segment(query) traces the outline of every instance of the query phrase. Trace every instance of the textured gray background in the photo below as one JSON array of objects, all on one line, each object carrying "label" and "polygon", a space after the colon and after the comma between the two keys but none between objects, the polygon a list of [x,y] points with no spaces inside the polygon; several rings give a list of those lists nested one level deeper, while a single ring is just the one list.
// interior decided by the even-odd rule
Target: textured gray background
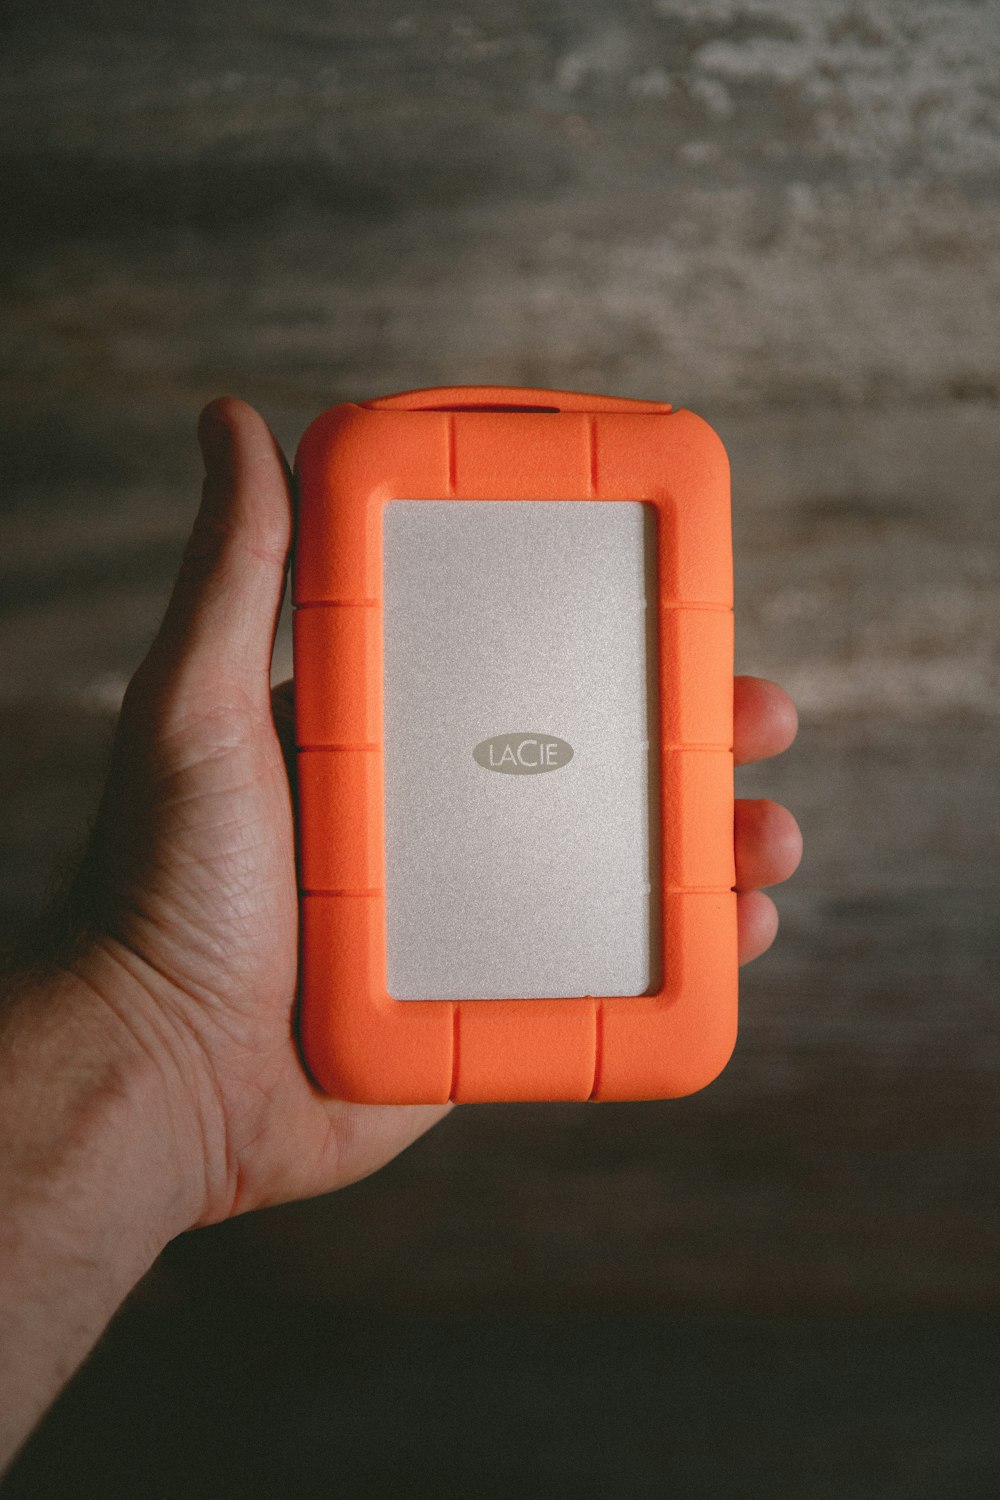
[{"label": "textured gray background", "polygon": [[[128,1314],[111,1346],[28,1456],[21,1493],[89,1493],[80,1454],[103,1476],[94,1493],[326,1493],[375,1494],[625,1494],[880,1496],[994,1495],[999,1457],[995,1423],[977,1403],[996,1380],[1000,1252],[997,999],[998,462],[1000,458],[1000,11],[990,0],[602,0],[468,0],[464,3],[12,3],[7,3],[0,127],[5,177],[0,395],[4,426],[2,590],[3,913],[14,924],[31,910],[92,805],[114,707],[161,610],[198,488],[192,425],[199,403],[226,389],[258,402],[286,444],[330,401],[434,382],[523,381],[670,399],[704,413],[726,438],[734,463],[740,666],[785,680],[802,706],[802,739],[786,762],[743,776],[743,787],[784,796],[802,819],[809,849],[799,878],[781,897],[782,940],[745,978],[743,1039],[726,1077],[703,1096],[670,1106],[464,1110],[386,1173],[342,1196],[240,1222],[176,1246]],[[239,1411],[263,1466],[233,1478]],[[222,1359],[197,1352],[234,1288]],[[187,1387],[215,1391],[212,1422],[183,1402]],[[145,1407],[143,1342],[165,1374]],[[407,1360],[427,1405],[405,1404]],[[346,1308],[369,1322],[338,1344]],[[116,1430],[110,1390],[132,1415]],[[425,1319],[397,1339],[393,1317]]]}]

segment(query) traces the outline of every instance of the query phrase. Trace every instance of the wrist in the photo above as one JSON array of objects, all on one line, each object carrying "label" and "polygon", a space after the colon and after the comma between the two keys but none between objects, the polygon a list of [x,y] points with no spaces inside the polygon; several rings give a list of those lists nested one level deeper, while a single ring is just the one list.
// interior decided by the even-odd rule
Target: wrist
[{"label": "wrist", "polygon": [[92,1347],[116,1310],[174,1234],[193,1221],[196,1201],[191,1175],[181,1168],[191,1121],[169,1096],[159,1053],[144,1049],[138,1034],[122,1024],[101,996],[102,964],[96,963],[91,979],[81,971],[53,969],[19,978],[5,986],[0,1002],[0,1249],[0,1383],[6,1394],[0,1413],[0,1471],[46,1406]]},{"label": "wrist", "polygon": [[1,1168],[10,1203],[24,1202],[37,1215],[52,1207],[54,1227],[63,1221],[70,1233],[76,1196],[101,1200],[105,1224],[121,1223],[112,1242],[121,1276],[140,1277],[171,1238],[198,1222],[202,1181],[199,1120],[179,1049],[172,1049],[147,1000],[102,945],[95,945],[63,968],[55,967],[15,979],[7,988],[0,1013],[0,1119],[8,1146]]}]

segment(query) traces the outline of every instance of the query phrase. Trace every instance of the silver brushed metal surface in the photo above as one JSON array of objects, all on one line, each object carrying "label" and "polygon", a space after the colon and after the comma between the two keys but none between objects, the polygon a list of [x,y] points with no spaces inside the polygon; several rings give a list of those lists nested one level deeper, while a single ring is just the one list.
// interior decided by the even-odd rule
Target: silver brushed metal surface
[{"label": "silver brushed metal surface", "polygon": [[[388,990],[398,1000],[642,994],[659,980],[658,851],[655,842],[658,779],[652,771],[657,729],[650,690],[656,657],[654,599],[655,519],[649,507],[630,502],[399,501],[384,507],[384,679]],[[496,774],[474,758],[475,749],[495,736],[557,737],[572,747],[572,759],[545,774]],[[540,752],[529,744],[523,758],[532,764]]]}]

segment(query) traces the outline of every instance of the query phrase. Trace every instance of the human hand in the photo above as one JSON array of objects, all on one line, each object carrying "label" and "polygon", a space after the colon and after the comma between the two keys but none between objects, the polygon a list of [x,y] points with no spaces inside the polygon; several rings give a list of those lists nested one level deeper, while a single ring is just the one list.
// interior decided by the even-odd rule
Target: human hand
[{"label": "human hand", "polygon": [[[384,1164],[446,1112],[446,1107],[379,1107],[348,1104],[322,1096],[304,1072],[293,1035],[297,958],[297,903],[291,785],[294,773],[289,684],[270,692],[270,664],[293,527],[288,468],[261,417],[241,402],[224,399],[208,406],[199,426],[206,467],[203,501],[163,625],[126,694],[107,786],[91,848],[75,890],[88,938],[75,965],[127,1033],[157,1059],[174,1120],[180,1116],[178,1162],[192,1223],[209,1223],[242,1211],[343,1186]],[[741,962],[767,949],[778,925],[775,907],[759,888],[787,877],[797,864],[802,842],[790,813],[770,802],[737,802],[735,826]],[[779,753],[795,736],[795,711],[780,687],[742,677],[735,682],[735,754],[740,763]]]},{"label": "human hand", "polygon": [[431,1107],[368,1108],[328,1099],[310,1082],[299,1059],[294,1035],[298,921],[291,781],[294,775],[291,683],[270,692],[271,655],[293,531],[288,467],[264,421],[244,403],[223,399],[205,409],[198,428],[206,466],[202,502],[162,627],[125,695],[107,784],[89,849],[68,901],[68,921],[79,933],[72,965],[134,1043],[157,1060],[177,1148],[181,1200],[192,1223],[209,1223],[252,1208],[336,1189],[382,1166],[447,1111]]}]

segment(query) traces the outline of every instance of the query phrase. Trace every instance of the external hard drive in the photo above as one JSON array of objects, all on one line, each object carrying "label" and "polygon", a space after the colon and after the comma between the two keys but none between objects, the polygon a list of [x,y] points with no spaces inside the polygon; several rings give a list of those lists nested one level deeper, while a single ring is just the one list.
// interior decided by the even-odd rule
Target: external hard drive
[{"label": "external hard drive", "polygon": [[533,389],[457,388],[409,393],[330,409],[308,428],[297,454],[299,508],[294,587],[301,913],[301,1039],[314,1079],[334,1097],[365,1102],[636,1099],[680,1096],[707,1084],[724,1066],[735,1042],[737,985],[732,736],[733,613],[728,463],[720,440],[701,418],[662,404]]}]

